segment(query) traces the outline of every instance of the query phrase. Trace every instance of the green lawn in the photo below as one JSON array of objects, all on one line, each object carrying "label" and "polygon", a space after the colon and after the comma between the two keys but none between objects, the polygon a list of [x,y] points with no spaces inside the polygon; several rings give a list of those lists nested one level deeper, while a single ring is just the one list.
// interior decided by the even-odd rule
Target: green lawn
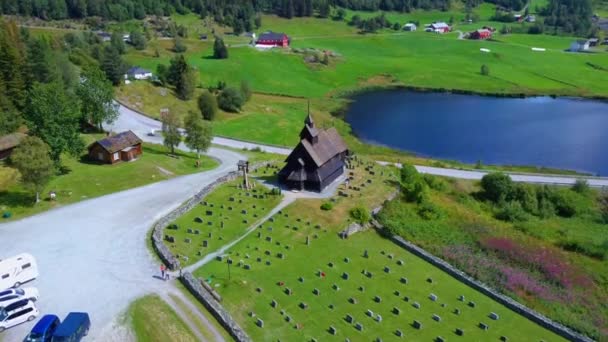
[{"label": "green lawn", "polygon": [[[174,255],[179,255],[182,266],[189,265],[204,257],[208,252],[212,252],[243,234],[247,228],[263,217],[280,202],[281,196],[267,195],[268,189],[258,184],[254,189],[247,191],[238,189],[237,185],[241,184],[242,178],[222,185],[204,199],[202,203],[172,223],[165,230],[165,234],[176,238],[174,243],[165,242]],[[204,248],[204,241],[208,243]],[[187,238],[191,242],[186,242]]]},{"label": "green lawn", "polygon": [[128,319],[135,334],[136,342],[153,342],[176,341],[184,342],[193,341],[197,341],[197,339],[189,328],[177,315],[168,304],[156,295],[149,295],[132,302],[128,309]]},{"label": "green lawn", "polygon": [[[82,160],[65,156],[62,162],[68,173],[53,177],[41,195],[42,202],[34,205],[34,195],[24,189],[18,182],[12,169],[0,167],[0,174],[9,173],[13,174],[13,181],[0,185],[0,212],[12,212],[12,219],[16,219],[83,200],[92,198],[168,179],[175,176],[189,174],[208,170],[217,166],[217,161],[202,155],[200,168],[195,168],[196,154],[181,152],[177,152],[178,158],[169,157],[167,151],[163,146],[151,144],[143,144],[143,154],[137,161],[112,165],[103,165],[89,162],[83,154]],[[55,191],[57,195],[56,201],[49,201],[48,196],[49,191]]]},{"label": "green lawn", "polygon": [[[449,340],[456,339],[455,329],[463,328],[465,340],[497,340],[503,335],[512,340],[535,340],[558,341],[562,339],[495,302],[399,247],[372,230],[357,234],[343,241],[337,234],[348,222],[348,209],[361,204],[371,208],[379,203],[393,188],[386,182],[393,178],[391,169],[373,166],[374,175],[363,170],[364,165],[354,170],[352,185],[358,185],[368,178],[374,181],[373,186],[362,187],[361,191],[343,189],[351,198],[337,200],[334,209],[328,212],[320,210],[321,200],[301,200],[284,210],[230,250],[222,261],[213,261],[195,272],[196,276],[207,279],[223,298],[223,304],[253,339],[263,341],[279,339],[290,341],[309,339],[342,341],[346,338],[353,340],[371,340],[381,337],[384,341],[400,340],[394,333],[399,328],[406,338],[414,340],[431,340],[441,336]],[[420,321],[424,327],[420,331],[411,326],[414,320]],[[477,327],[479,323],[489,324],[489,331],[484,331]],[[230,279],[226,265],[228,259],[232,259]],[[501,318],[495,321],[488,317],[492,311]],[[330,325],[338,330],[335,336],[328,332]],[[355,321],[363,325],[362,332],[355,329]],[[354,317],[353,324],[346,321],[346,314]],[[264,320],[264,328],[257,326],[257,319]],[[433,314],[441,316],[441,323],[433,320]],[[434,303],[429,297],[434,293],[439,299]],[[371,278],[362,274],[362,269],[371,272]],[[373,310],[374,318],[366,316],[367,310]],[[407,284],[400,283],[401,276],[407,278]],[[378,314],[382,315],[382,323],[375,320]],[[469,301],[475,302],[475,308],[467,306]],[[459,295],[465,295],[465,302],[459,301]],[[307,303],[307,309],[300,308],[300,303]],[[278,303],[275,309],[271,304],[274,299]],[[375,302],[375,296],[382,298],[380,303]],[[414,308],[415,302],[420,303],[420,309]],[[291,295],[286,294],[287,288],[293,291]],[[314,289],[320,290],[318,296],[313,293]],[[393,312],[394,308],[399,309],[399,315]],[[348,279],[343,278],[344,272],[348,273]],[[311,245],[305,244],[308,236]],[[389,266],[389,274],[383,270]],[[354,297],[356,304],[349,302]],[[325,272],[324,278],[318,272]]]}]

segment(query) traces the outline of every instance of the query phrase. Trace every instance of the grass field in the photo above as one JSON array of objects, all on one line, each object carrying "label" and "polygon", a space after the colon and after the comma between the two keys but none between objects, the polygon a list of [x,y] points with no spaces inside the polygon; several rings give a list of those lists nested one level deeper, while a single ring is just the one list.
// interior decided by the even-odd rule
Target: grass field
[{"label": "grass field", "polygon": [[196,207],[165,228],[165,234],[175,238],[175,243],[165,242],[174,255],[179,255],[182,266],[187,266],[204,257],[208,251],[215,251],[244,233],[246,229],[260,219],[281,201],[281,196],[267,195],[268,189],[258,184],[254,189],[247,191],[238,189],[237,185],[241,184],[242,178],[222,185],[204,199],[200,206]]},{"label": "grass field", "polygon": [[[41,202],[34,205],[35,195],[27,191],[18,183],[18,174],[12,169],[0,166],[0,175],[6,175],[0,182],[0,212],[12,212],[12,219],[16,219],[83,200],[92,198],[168,179],[178,175],[190,174],[214,168],[218,163],[207,156],[201,156],[201,168],[195,168],[196,154],[181,152],[177,152],[178,158],[169,157],[167,150],[163,146],[151,144],[143,144],[143,154],[136,162],[122,163],[114,165],[102,165],[89,162],[84,155],[79,159],[65,156],[62,161],[68,172],[53,178],[41,194]],[[47,198],[49,191],[55,191],[57,195],[56,201],[51,201]],[[86,136],[88,141],[92,141],[95,136]]]},{"label": "grass field", "polygon": [[161,298],[155,295],[150,295],[134,301],[129,307],[128,312],[128,319],[135,334],[137,342],[153,342],[176,341],[182,342],[197,341],[197,339],[186,324],[181,320],[168,304],[164,302]]},{"label": "grass field", "polygon": [[[374,175],[363,170],[365,164],[354,171],[352,185],[364,184],[368,178],[373,180],[373,186],[363,186],[360,191],[341,188],[350,197],[337,199],[333,211],[320,211],[321,200],[301,200],[284,210],[228,252],[221,262],[215,261],[196,271],[195,275],[207,280],[223,296],[223,303],[254,340],[298,340],[315,338],[319,340],[370,340],[378,338],[389,341],[397,340],[396,331],[401,330],[406,338],[414,340],[431,340],[441,336],[449,340],[456,338],[455,329],[463,329],[466,340],[498,340],[500,336],[507,336],[511,340],[536,340],[557,341],[561,339],[461,283],[382,237],[372,230],[357,234],[345,240],[340,239],[337,233],[349,223],[348,210],[361,204],[371,208],[381,202],[393,188],[390,182],[392,170],[373,166]],[[230,280],[225,263],[231,258],[236,267],[232,267]],[[414,320],[421,322],[423,326],[419,331],[412,326]],[[489,318],[491,312],[497,313],[501,318],[496,321]],[[478,328],[479,322],[490,326],[488,331]],[[356,321],[363,325],[362,332],[355,328]],[[433,320],[433,314],[440,316],[441,323]],[[352,323],[347,322],[346,315],[351,315],[354,319]],[[336,335],[329,333],[330,325],[336,329]],[[258,326],[258,318],[264,321],[263,328]],[[362,270],[372,272],[369,277],[362,274]],[[437,302],[430,299],[431,293],[438,297]],[[469,301],[475,302],[475,309],[467,305]],[[407,284],[400,282],[402,277],[407,277]],[[367,316],[367,310],[373,311],[373,317]],[[380,296],[381,302],[377,303],[374,296]],[[462,294],[465,298],[464,303],[458,299]],[[304,309],[300,307],[301,302],[308,306]],[[273,299],[277,303],[275,308],[271,304]],[[308,236],[311,245],[305,244]]]}]

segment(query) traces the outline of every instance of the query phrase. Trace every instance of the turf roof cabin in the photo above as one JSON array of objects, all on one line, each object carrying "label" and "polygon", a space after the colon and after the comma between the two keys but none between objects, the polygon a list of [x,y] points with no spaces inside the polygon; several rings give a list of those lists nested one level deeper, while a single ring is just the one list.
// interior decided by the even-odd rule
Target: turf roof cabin
[{"label": "turf roof cabin", "polygon": [[90,159],[110,164],[114,164],[123,161],[131,161],[137,159],[138,156],[142,154],[142,140],[130,130],[97,141],[88,146],[88,154]]},{"label": "turf roof cabin", "polygon": [[349,151],[346,145],[334,127],[327,130],[318,130],[309,114],[305,121],[305,125],[300,134],[301,141],[287,158],[286,161],[287,165],[279,172],[279,181],[290,188],[294,189],[316,191],[320,192],[344,173],[345,165],[345,161]]}]

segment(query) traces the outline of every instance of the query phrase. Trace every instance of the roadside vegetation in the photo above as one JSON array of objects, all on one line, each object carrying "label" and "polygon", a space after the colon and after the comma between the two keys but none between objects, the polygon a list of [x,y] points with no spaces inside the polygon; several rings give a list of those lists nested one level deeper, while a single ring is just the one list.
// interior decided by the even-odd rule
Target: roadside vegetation
[{"label": "roadside vegetation", "polygon": [[[211,169],[217,166],[217,162],[209,157],[201,156],[200,167],[196,167],[197,158],[196,153],[176,152],[176,157],[170,157],[167,149],[159,145],[143,143],[143,153],[137,161],[112,165],[104,165],[90,162],[85,154],[76,159],[65,154],[62,158],[62,172],[58,174],[53,173],[49,180],[39,192],[41,201],[36,204],[35,193],[21,185],[19,172],[6,166],[0,166],[0,175],[4,176],[0,182],[0,213],[10,213],[9,219],[16,219],[83,200],[92,198],[140,186],[182,175],[199,172]],[[83,135],[83,140],[90,143],[103,135]],[[50,192],[56,192],[56,199],[52,201],[49,197]],[[1,220],[6,222],[7,218]]]},{"label": "roadside vegetation", "polygon": [[513,184],[508,176],[498,173],[488,175],[479,183],[417,174],[411,167],[404,167],[401,176],[403,196],[389,203],[378,216],[388,232],[402,236],[449,261],[464,271],[550,317],[600,340],[606,336],[607,291],[606,283],[608,248],[606,193],[591,189],[581,180],[573,188]]},{"label": "roadside vegetation", "polygon": [[175,341],[185,342],[192,341],[197,341],[197,339],[190,329],[178,316],[166,302],[156,295],[149,295],[132,302],[128,309],[128,320],[135,334],[137,342],[152,342]]}]

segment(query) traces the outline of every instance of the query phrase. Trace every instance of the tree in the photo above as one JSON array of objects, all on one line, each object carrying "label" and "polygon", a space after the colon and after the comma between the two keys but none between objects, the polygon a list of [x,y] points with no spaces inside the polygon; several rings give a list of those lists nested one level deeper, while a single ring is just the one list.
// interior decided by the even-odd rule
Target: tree
[{"label": "tree", "polygon": [[401,168],[400,173],[400,182],[402,190],[406,200],[410,202],[422,203],[427,199],[428,195],[428,186],[426,182],[423,177],[419,174],[417,170],[412,164],[404,163]]},{"label": "tree", "polygon": [[76,157],[84,148],[84,144],[79,135],[80,111],[80,103],[78,98],[64,89],[62,84],[57,82],[46,84],[35,84],[29,94],[29,102],[26,111],[26,117],[31,134],[40,138],[49,145],[51,158],[58,166],[60,163],[60,157],[63,152],[67,152]]},{"label": "tree", "polygon": [[176,86],[176,92],[179,98],[183,100],[189,100],[193,97],[194,93],[196,87],[197,75],[196,71],[192,68],[188,66],[188,69],[181,75],[180,80]]},{"label": "tree", "polygon": [[185,128],[186,132],[185,143],[189,148],[196,151],[199,159],[200,157],[200,153],[206,151],[210,147],[212,138],[212,131],[211,124],[204,121],[200,115],[192,111],[190,111],[185,121]]},{"label": "tree", "polygon": [[117,53],[123,55],[126,51],[126,47],[123,38],[122,34],[121,34],[117,32],[113,32],[111,36],[110,46],[111,46],[115,49]]},{"label": "tree", "polygon": [[590,191],[590,187],[587,180],[585,179],[577,179],[575,183],[572,187],[572,190],[580,194],[586,194]]},{"label": "tree", "polygon": [[38,38],[30,41],[28,45],[28,66],[30,77],[29,75],[30,80],[44,83],[48,83],[57,78],[56,72],[53,68],[52,57],[52,51],[49,44],[45,40]]},{"label": "tree", "polygon": [[510,176],[503,173],[496,172],[487,174],[482,178],[481,183],[481,187],[483,191],[485,198],[495,203],[509,199],[512,195],[514,186]]},{"label": "tree", "polygon": [[489,67],[487,65],[483,64],[481,67],[480,73],[485,76],[488,76],[490,73]]},{"label": "tree", "polygon": [[179,131],[180,122],[179,117],[175,113],[171,111],[162,117],[161,116],[162,126],[162,131],[164,139],[163,142],[164,145],[171,150],[171,154],[175,154],[175,147],[178,146],[181,141],[181,135]]},{"label": "tree", "polygon": [[328,18],[330,14],[331,10],[329,2],[326,0],[321,0],[319,4],[319,16],[322,18]]},{"label": "tree", "polygon": [[240,91],[243,98],[244,102],[246,102],[250,100],[252,95],[252,92],[250,84],[247,80],[242,80],[240,86]]},{"label": "tree", "polygon": [[343,21],[346,16],[346,11],[342,8],[338,8],[335,19],[339,21]]},{"label": "tree", "polygon": [[356,208],[352,208],[349,212],[350,216],[357,222],[361,224],[365,224],[369,222],[371,220],[371,216],[368,210],[364,207],[354,207]]},{"label": "tree", "polygon": [[173,51],[176,53],[183,53],[187,51],[187,47],[183,42],[181,38],[176,37],[174,40],[174,44]]},{"label": "tree", "polygon": [[244,103],[244,99],[238,90],[232,87],[227,87],[220,93],[217,100],[219,108],[223,109],[224,111],[231,112],[239,112],[239,111]]},{"label": "tree", "polygon": [[119,53],[111,46],[106,46],[103,55],[101,63],[101,68],[104,72],[106,76],[115,86],[120,84],[124,76],[124,65],[121,57]]},{"label": "tree", "polygon": [[19,146],[15,148],[10,157],[11,164],[20,172],[22,183],[36,193],[36,203],[40,202],[40,193],[48,183],[54,172],[53,162],[50,157],[50,150],[48,145],[43,142],[39,137],[26,137],[21,142]]},{"label": "tree", "polygon": [[198,100],[198,105],[202,116],[205,120],[212,121],[215,119],[218,109],[218,105],[216,97],[208,91],[204,91],[200,96]]},{"label": "tree", "polygon": [[111,82],[106,79],[102,71],[94,66],[84,70],[81,76],[81,81],[77,88],[76,92],[82,102],[81,111],[82,118],[86,121],[96,126],[101,131],[103,122],[110,124],[116,120],[119,114],[117,108],[113,101],[114,91]]},{"label": "tree", "polygon": [[186,61],[182,54],[175,56],[171,61],[167,73],[167,82],[172,85],[176,87],[178,86],[179,82],[181,82],[183,73],[186,73],[189,68],[189,66]]},{"label": "tree", "polygon": [[138,50],[143,50],[146,48],[147,40],[146,42],[146,37],[138,30],[134,30],[130,32],[130,43]]},{"label": "tree", "polygon": [[219,59],[227,59],[228,57],[228,51],[226,46],[222,38],[216,37],[214,44],[214,58]]}]

